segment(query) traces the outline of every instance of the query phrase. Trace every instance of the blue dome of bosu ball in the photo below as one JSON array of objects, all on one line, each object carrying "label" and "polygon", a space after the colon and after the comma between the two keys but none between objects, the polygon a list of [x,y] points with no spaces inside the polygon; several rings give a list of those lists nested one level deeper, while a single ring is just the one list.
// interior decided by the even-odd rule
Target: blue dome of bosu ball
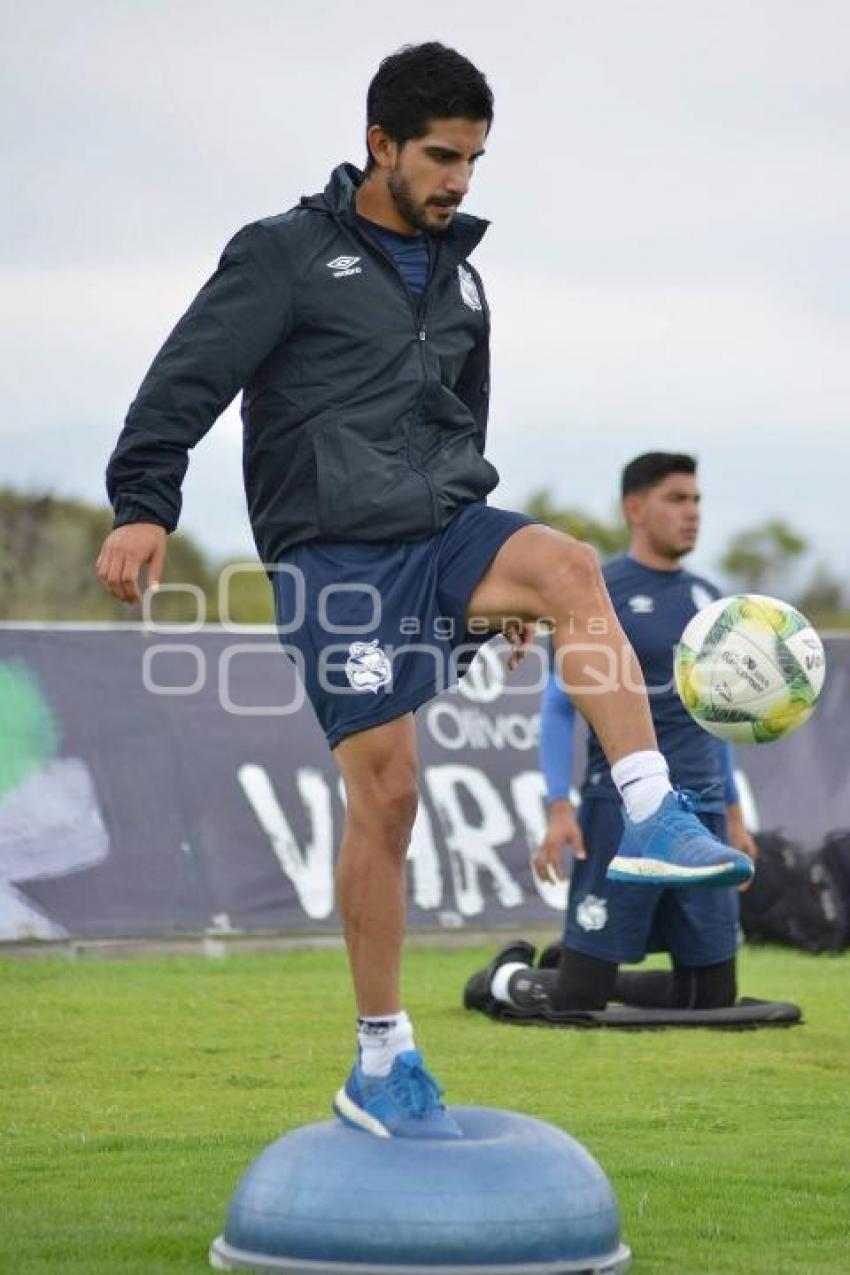
[{"label": "blue dome of bosu ball", "polygon": [[630,1267],[630,1252],[621,1242],[617,1201],[602,1168],[574,1138],[541,1121],[506,1111],[471,1107],[450,1109],[465,1135],[457,1140],[382,1139],[331,1121],[294,1130],[268,1146],[248,1169],[230,1202],[224,1234],[212,1242],[210,1265],[219,1270],[283,1271],[295,1275],[617,1275]]}]

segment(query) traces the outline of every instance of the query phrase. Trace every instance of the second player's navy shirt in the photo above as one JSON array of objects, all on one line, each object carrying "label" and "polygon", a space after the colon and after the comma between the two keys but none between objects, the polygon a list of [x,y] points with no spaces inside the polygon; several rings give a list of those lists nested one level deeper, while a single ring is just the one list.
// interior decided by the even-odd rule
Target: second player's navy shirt
[{"label": "second player's navy shirt", "polygon": [[[603,573],[617,616],[637,656],[648,689],[651,711],[661,751],[669,763],[673,786],[701,791],[713,788],[721,805],[737,800],[731,776],[730,749],[697,725],[685,710],[673,682],[673,651],[687,623],[702,607],[719,596],[719,590],[707,580],[685,570],[663,571],[647,567],[627,555],[605,565]],[[540,754],[549,800],[568,796],[575,708],[552,671],[544,696]],[[582,798],[618,799],[609,766],[597,737],[590,731]]]}]

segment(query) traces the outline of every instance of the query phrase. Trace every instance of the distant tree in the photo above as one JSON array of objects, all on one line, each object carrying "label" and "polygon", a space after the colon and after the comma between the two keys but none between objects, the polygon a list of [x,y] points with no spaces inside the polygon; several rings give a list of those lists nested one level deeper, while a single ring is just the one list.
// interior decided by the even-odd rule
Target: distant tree
[{"label": "distant tree", "polygon": [[524,507],[525,512],[548,525],[593,545],[603,558],[609,558],[623,552],[628,546],[629,532],[621,513],[617,510],[609,523],[574,507],[563,507],[556,505],[549,491],[544,489],[532,494],[526,501]]},{"label": "distant tree", "polygon": [[808,542],[782,519],[771,519],[754,527],[740,531],[733,536],[719,563],[723,572],[746,592],[767,592],[772,585],[781,587],[792,567],[808,547]]},{"label": "distant tree", "polygon": [[225,614],[230,621],[241,624],[271,624],[275,623],[273,592],[269,578],[258,559],[248,560],[235,559],[221,563],[216,574],[219,583],[218,598],[221,599],[223,583],[226,594],[226,613],[220,606],[218,618],[223,619]]},{"label": "distant tree", "polygon": [[817,564],[810,579],[801,592],[795,604],[815,624],[835,625],[842,623],[842,616],[843,590],[841,582],[834,576],[827,565],[821,562]]},{"label": "distant tree", "polygon": [[[112,524],[111,510],[77,501],[57,498],[49,493],[26,493],[0,487],[0,620],[34,620],[123,621],[141,618],[141,608],[126,605],[106,594],[95,574],[94,566],[102,543]],[[186,535],[171,535],[165,581],[200,587],[209,613],[215,614],[216,593],[214,577],[201,550]],[[154,616],[160,620],[183,621],[196,617],[196,599],[185,593],[164,592],[156,601]]]}]

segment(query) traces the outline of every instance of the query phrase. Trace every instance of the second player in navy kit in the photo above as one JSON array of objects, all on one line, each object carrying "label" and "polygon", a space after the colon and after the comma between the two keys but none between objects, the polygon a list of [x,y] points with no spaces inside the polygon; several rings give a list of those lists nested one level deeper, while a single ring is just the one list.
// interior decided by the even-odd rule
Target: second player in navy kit
[{"label": "second player in navy kit", "polygon": [[[729,961],[735,955],[738,918],[737,895],[735,889],[716,890],[648,891],[642,886],[606,880],[606,870],[623,834],[619,800],[597,740],[591,732],[578,823],[587,857],[574,862],[565,930],[566,947],[614,964],[639,962],[648,950],[670,951],[679,966],[707,966]],[[653,716],[675,788],[687,794],[695,810],[715,835],[725,839],[727,807],[739,804],[728,747],[695,725],[685,712],[672,681],[672,651],[687,622],[708,601],[720,595],[708,582],[684,570],[667,571],[648,567],[628,555],[603,568],[612,601],[640,661],[650,693]],[[568,804],[576,709],[553,673],[546,688],[541,729],[541,760],[551,812],[549,834],[539,857],[543,872],[572,830],[570,818],[564,823],[561,803]]]},{"label": "second player in navy kit", "polygon": [[[619,797],[598,740],[590,731],[578,817],[570,801],[576,709],[554,670],[544,693],[540,755],[550,811],[546,835],[535,859],[535,869],[542,878],[563,878],[563,854],[567,846],[575,856],[558,974],[539,983],[507,961],[493,975],[498,998],[523,1006],[545,994],[555,1009],[600,1009],[614,996],[649,988],[649,1001],[695,1008],[716,1008],[734,1003],[736,994],[735,961],[738,927],[738,897],[735,889],[653,889],[609,879],[607,871],[621,841],[623,826]],[[694,460],[687,456],[651,452],[632,461],[623,472],[622,495],[632,535],[629,552],[602,568],[612,603],[644,673],[659,744],[669,763],[672,784],[712,833],[752,855],[754,846],[743,824],[729,746],[700,729],[684,709],[673,682],[673,650],[691,617],[720,593],[713,583],[680,567],[681,558],[694,548],[699,528],[699,497]],[[649,951],[669,951],[673,961],[673,976],[618,976],[619,964],[639,962]]]}]

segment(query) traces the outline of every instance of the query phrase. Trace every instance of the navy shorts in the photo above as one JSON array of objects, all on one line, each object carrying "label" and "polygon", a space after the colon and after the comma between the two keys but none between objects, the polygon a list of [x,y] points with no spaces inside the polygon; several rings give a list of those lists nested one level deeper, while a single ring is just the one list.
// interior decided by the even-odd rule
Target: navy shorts
[{"label": "navy shorts", "polygon": [[[608,881],[605,875],[608,864],[616,852],[623,832],[621,809],[616,800],[592,799],[583,801],[578,815],[588,859],[574,861],[570,885],[564,940],[565,946],[591,956],[617,963],[636,963],[652,951],[668,951],[678,965],[702,966],[723,962],[735,956],[738,940],[738,892],[733,888],[659,888]],[[711,832],[723,839],[727,828],[724,813],[702,813],[699,817]]]},{"label": "navy shorts", "polygon": [[494,635],[492,631],[470,632],[465,621],[469,599],[500,547],[517,530],[535,521],[527,516],[478,503],[463,508],[440,533],[418,542],[309,542],[295,546],[280,557],[273,574],[278,634],[285,651],[295,663],[331,748],[346,737],[411,712],[457,681],[468,667],[479,645]]}]

